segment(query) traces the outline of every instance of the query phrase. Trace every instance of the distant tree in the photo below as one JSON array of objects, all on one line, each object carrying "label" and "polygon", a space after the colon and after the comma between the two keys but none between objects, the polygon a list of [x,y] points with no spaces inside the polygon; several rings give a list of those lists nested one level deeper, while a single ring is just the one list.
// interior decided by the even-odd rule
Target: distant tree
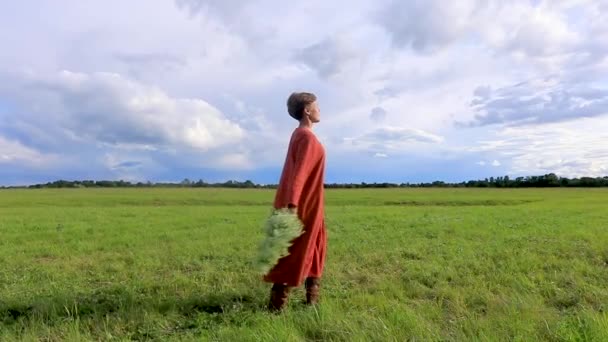
[{"label": "distant tree", "polygon": [[[509,187],[608,187],[608,176],[600,177],[585,177],[569,179],[565,177],[560,177],[553,173],[542,175],[536,175],[523,177],[519,176],[512,180],[508,175],[504,176],[486,178],[482,180],[472,180],[455,183],[449,183],[437,180],[432,182],[410,183],[400,183],[380,182],[368,183],[364,182],[358,183],[337,183],[325,184],[325,188],[340,188],[344,189],[361,188],[417,188],[440,187],[477,187],[481,188],[494,187],[500,188]],[[90,180],[78,180],[70,181],[61,179],[43,184],[37,184],[26,186],[10,186],[1,188],[28,188],[32,189],[49,188],[107,187],[215,187],[238,188],[253,188],[276,189],[278,184],[259,185],[250,180],[242,181],[229,180],[222,183],[208,183],[200,179],[194,183],[190,179],[186,178],[178,183],[153,183],[149,181],[134,184],[123,180],[100,180],[96,181]]]}]

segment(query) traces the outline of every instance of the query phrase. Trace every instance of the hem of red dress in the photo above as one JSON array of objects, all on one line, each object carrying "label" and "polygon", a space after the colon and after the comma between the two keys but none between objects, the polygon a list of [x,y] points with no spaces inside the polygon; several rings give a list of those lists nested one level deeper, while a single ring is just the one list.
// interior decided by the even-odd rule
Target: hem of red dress
[{"label": "hem of red dress", "polygon": [[304,283],[305,279],[300,280],[302,281],[297,282],[287,281],[283,281],[280,279],[274,279],[267,277],[263,277],[263,281],[272,284],[283,284],[290,287],[298,287],[302,285]]}]

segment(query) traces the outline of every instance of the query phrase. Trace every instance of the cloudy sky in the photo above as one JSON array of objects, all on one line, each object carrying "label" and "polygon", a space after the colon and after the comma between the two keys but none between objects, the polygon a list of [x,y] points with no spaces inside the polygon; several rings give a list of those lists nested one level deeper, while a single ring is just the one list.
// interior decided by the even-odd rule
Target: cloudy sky
[{"label": "cloudy sky", "polygon": [[0,1],[0,185],[27,184],[63,179],[122,179],[132,181],[179,181],[185,178],[218,181],[233,179],[269,183],[278,181],[289,137],[297,123],[287,115],[285,101],[291,91],[311,91],[318,95],[322,121],[314,130],[327,150],[327,182],[383,182],[456,181],[498,176],[536,175],[552,172],[567,177],[608,175],[608,0],[461,0],[457,1],[375,0],[285,2],[276,0],[173,0],[87,1],[65,0]]}]

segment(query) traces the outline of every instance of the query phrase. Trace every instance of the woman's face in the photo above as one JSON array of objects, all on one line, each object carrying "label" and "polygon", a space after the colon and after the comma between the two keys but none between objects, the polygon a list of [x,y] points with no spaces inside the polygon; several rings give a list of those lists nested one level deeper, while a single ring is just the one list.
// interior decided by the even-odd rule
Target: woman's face
[{"label": "woman's face", "polygon": [[320,110],[317,101],[315,101],[307,106],[306,108],[306,112],[309,117],[310,120],[314,123],[316,123],[320,121]]}]

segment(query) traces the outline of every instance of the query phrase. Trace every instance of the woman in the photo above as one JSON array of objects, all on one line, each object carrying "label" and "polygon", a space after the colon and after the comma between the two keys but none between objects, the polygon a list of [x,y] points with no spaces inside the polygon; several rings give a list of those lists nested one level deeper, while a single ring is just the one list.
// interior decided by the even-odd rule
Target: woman
[{"label": "woman", "polygon": [[318,303],[320,280],[324,267],[326,252],[326,232],[324,220],[324,185],[325,153],[324,149],[312,131],[313,125],[320,121],[320,111],[314,94],[302,92],[291,94],[287,101],[288,114],[299,122],[299,126],[293,131],[274,203],[275,209],[289,208],[296,213],[304,225],[304,233],[293,241],[293,245],[289,248],[289,255],[280,259],[277,265],[264,276],[265,281],[273,284],[270,295],[269,309],[275,311],[282,310],[288,302],[288,296],[291,289],[305,283],[306,295],[306,303],[311,305]]}]

